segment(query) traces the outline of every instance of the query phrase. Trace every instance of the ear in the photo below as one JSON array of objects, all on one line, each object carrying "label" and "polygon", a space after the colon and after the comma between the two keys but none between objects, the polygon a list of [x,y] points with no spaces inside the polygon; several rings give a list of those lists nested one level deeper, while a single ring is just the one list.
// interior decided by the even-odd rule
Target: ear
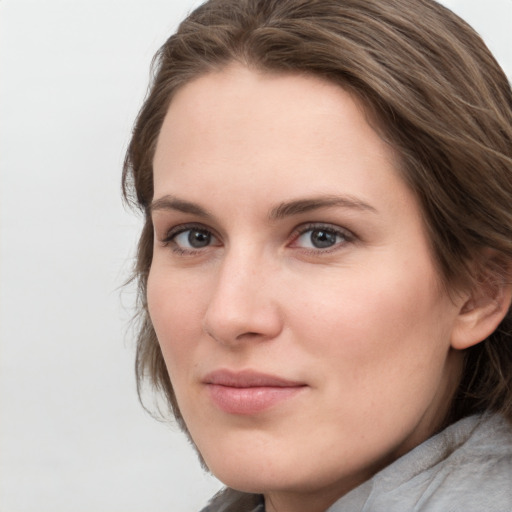
[{"label": "ear", "polygon": [[494,332],[504,318],[510,308],[512,297],[512,286],[511,279],[505,276],[511,272],[505,270],[504,266],[492,262],[492,256],[487,261],[487,268],[480,274],[481,278],[464,297],[452,334],[451,345],[454,349],[461,350],[466,349],[484,340]]}]

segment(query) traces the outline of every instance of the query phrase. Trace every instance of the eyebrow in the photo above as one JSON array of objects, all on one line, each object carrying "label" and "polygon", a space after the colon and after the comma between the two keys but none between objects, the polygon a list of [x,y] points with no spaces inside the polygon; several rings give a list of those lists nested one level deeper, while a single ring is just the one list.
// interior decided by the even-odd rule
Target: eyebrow
[{"label": "eyebrow", "polygon": [[202,217],[213,217],[210,213],[199,205],[195,203],[184,200],[171,195],[166,195],[152,202],[149,207],[150,214],[156,211],[167,211],[172,210],[195,215]]},{"label": "eyebrow", "polygon": [[[299,199],[281,203],[270,210],[268,217],[271,221],[279,220],[287,217],[301,214],[324,208],[335,207],[339,207],[377,213],[376,209],[370,205],[358,199],[351,196],[343,196],[330,195],[316,197]],[[195,203],[175,197],[171,195],[166,195],[152,202],[149,208],[151,214],[156,211],[178,211],[206,218],[210,218],[214,216],[207,210]]]},{"label": "eyebrow", "polygon": [[333,195],[331,196],[324,196],[300,199],[282,203],[271,210],[269,216],[270,220],[278,220],[286,217],[300,214],[323,208],[335,207],[339,207],[377,213],[376,209],[370,205],[356,198],[349,196],[339,196]]}]

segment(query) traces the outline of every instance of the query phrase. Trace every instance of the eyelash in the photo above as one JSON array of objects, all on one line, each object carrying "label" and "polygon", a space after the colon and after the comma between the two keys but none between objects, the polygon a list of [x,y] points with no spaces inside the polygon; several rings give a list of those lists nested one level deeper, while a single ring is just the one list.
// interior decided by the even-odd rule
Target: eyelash
[{"label": "eyelash", "polygon": [[[297,227],[291,235],[291,242],[286,245],[293,248],[293,244],[302,236],[309,232],[322,231],[330,235],[342,238],[343,240],[325,248],[304,248],[296,247],[308,254],[328,254],[340,249],[340,247],[356,241],[356,236],[349,230],[331,224],[319,223],[308,223]],[[166,234],[165,238],[160,241],[164,247],[172,245],[172,251],[177,254],[185,256],[190,255],[192,256],[202,252],[203,248],[184,248],[179,246],[175,239],[181,234],[191,231],[201,232],[215,239],[219,238],[212,230],[200,224],[183,224],[170,229]],[[209,244],[205,248],[213,246]]]},{"label": "eyelash", "polygon": [[164,247],[172,245],[172,251],[179,255],[194,255],[202,251],[202,249],[184,249],[177,244],[175,240],[181,234],[191,231],[202,232],[216,239],[218,238],[212,231],[212,230],[200,224],[182,224],[171,229],[167,232],[165,238],[161,242]]},{"label": "eyelash", "polygon": [[340,242],[335,243],[335,245],[325,248],[302,248],[303,251],[310,254],[328,254],[336,251],[346,244],[355,242],[356,236],[350,231],[348,229],[330,224],[320,223],[309,223],[299,227],[292,235],[292,244],[302,236],[309,232],[322,231],[326,233],[344,239]]}]

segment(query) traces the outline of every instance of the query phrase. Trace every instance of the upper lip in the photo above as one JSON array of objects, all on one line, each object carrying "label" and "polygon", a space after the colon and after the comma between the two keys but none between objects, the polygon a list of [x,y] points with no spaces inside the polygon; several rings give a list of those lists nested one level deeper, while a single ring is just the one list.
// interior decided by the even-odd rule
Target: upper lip
[{"label": "upper lip", "polygon": [[280,377],[251,370],[233,371],[225,369],[221,369],[208,373],[203,379],[203,383],[222,386],[239,388],[262,387],[295,387],[306,386],[301,382],[285,379]]}]

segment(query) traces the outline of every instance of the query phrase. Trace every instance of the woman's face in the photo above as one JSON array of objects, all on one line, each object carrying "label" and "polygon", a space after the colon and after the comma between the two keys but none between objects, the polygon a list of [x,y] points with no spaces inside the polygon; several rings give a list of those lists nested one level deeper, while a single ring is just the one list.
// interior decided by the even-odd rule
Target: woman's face
[{"label": "woman's face", "polygon": [[181,411],[192,438],[212,472],[228,485],[246,491],[265,493],[270,507],[295,501],[293,510],[315,510],[309,498],[321,509],[429,436],[440,424],[458,380],[461,356],[449,346],[461,306],[444,291],[432,258],[417,201],[400,178],[393,152],[368,124],[360,104],[342,88],[313,77],[263,74],[233,65],[222,71],[205,75],[182,88],[173,99],[160,135],[154,162],[155,192],[152,213],[155,229],[154,255],[148,282],[149,309]]}]

